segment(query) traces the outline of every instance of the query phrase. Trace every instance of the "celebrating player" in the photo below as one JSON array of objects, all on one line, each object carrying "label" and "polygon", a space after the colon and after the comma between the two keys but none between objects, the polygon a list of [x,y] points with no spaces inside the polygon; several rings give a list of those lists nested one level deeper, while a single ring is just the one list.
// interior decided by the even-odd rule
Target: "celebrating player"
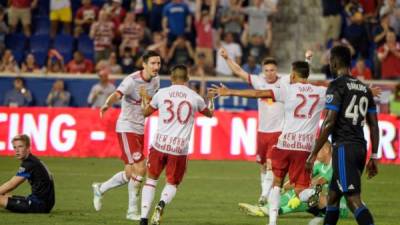
[{"label": "celebrating player", "polygon": [[280,192],[285,175],[289,172],[289,180],[292,185],[293,183],[297,198],[301,194],[303,190],[309,187],[310,183],[310,173],[305,170],[305,162],[312,148],[314,139],[315,139],[321,110],[322,112],[326,88],[317,86],[307,83],[309,72],[309,66],[307,62],[297,61],[292,64],[292,71],[290,77],[291,83],[282,82],[276,85],[276,87],[270,90],[234,90],[223,87],[216,87],[210,91],[221,96],[234,96],[264,98],[271,98],[284,104],[284,119],[283,130],[278,140],[277,146],[272,153],[272,168],[274,176],[273,187],[270,192],[269,201],[270,206],[269,211],[269,225],[275,225],[277,221],[278,213],[280,203]]},{"label": "celebrating player", "polygon": [[[15,155],[17,159],[21,160],[21,165],[16,175],[0,186],[0,207],[5,208],[13,212],[22,213],[49,213],[55,204],[55,195],[53,178],[47,167],[35,156],[30,152],[31,148],[31,143],[30,138],[24,134],[15,136],[12,140],[12,144],[15,151]],[[26,197],[10,195],[10,193],[26,180],[28,180],[33,193]]]},{"label": "celebrating player", "polygon": [[[282,130],[283,122],[283,104],[280,102],[273,102],[272,99],[258,99],[258,121],[257,144],[257,161],[260,165],[261,179],[261,187],[262,191],[259,200],[259,204],[263,205],[267,202],[273,179],[271,160],[271,155],[273,147],[277,142]],[[218,53],[226,60],[227,64],[232,71],[243,80],[248,82],[255,90],[264,90],[271,89],[283,79],[277,76],[277,62],[272,58],[266,58],[263,62],[263,75],[250,75],[245,71],[233,60],[229,58],[227,51],[223,48],[221,48]]]},{"label": "celebrating player", "polygon": [[214,108],[212,97],[210,96],[208,108],[202,97],[186,86],[189,80],[187,67],[183,65],[177,65],[171,69],[171,78],[172,86],[160,89],[154,96],[149,104],[146,97],[142,97],[144,110],[144,115],[148,116],[157,110],[159,111],[158,126],[150,151],[147,165],[148,169],[147,174],[147,178],[142,191],[141,221],[141,225],[148,225],[148,214],[153,200],[158,179],[164,167],[166,171],[166,184],[162,192],[160,200],[156,207],[150,223],[156,225],[160,224],[161,217],[165,206],[171,202],[177,192],[177,187],[181,182],[185,173],[187,164],[188,146],[194,122],[195,113],[198,112],[208,117],[212,117]]},{"label": "celebrating player", "polygon": [[140,89],[145,88],[150,96],[154,95],[160,87],[158,73],[161,66],[161,58],[157,52],[150,51],[142,56],[143,60],[143,70],[138,71],[126,77],[121,83],[115,92],[109,96],[105,103],[100,110],[100,116],[103,117],[104,113],[115,103],[121,99],[121,111],[116,126],[116,130],[120,146],[122,153],[121,158],[125,164],[125,170],[117,173],[108,180],[102,183],[94,183],[93,186],[94,197],[93,201],[96,212],[100,210],[102,206],[102,197],[105,192],[111,189],[128,183],[129,200],[127,218],[131,220],[139,220],[140,216],[137,204],[138,194],[146,172],[145,157],[143,154],[144,138],[144,123],[145,119],[141,107],[141,102]]},{"label": "celebrating player", "polygon": [[371,90],[364,84],[357,79],[353,78],[350,73],[351,63],[351,56],[350,51],[347,47],[341,46],[336,46],[331,50],[330,63],[331,72],[337,75],[337,79],[331,82],[326,93],[326,106],[327,112],[321,128],[320,135],[315,144],[312,153],[307,160],[307,168],[310,169],[312,164],[322,145],[327,139],[330,134],[332,134],[333,148],[333,176],[330,186],[329,197],[327,211],[323,224],[337,224],[339,213],[338,207],[340,198],[344,195],[351,210],[359,225],[364,225],[374,224],[372,215],[361,199],[361,175],[365,166],[367,149],[364,134],[363,127],[366,121],[369,126],[372,149],[371,157],[366,167],[369,179],[373,177],[377,174],[377,154],[379,142],[379,130],[377,121],[376,108]]}]

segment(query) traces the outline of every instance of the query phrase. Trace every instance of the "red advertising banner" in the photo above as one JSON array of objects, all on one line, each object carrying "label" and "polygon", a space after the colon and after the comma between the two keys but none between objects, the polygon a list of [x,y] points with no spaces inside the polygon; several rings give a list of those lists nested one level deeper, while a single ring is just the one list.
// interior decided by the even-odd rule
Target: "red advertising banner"
[{"label": "red advertising banner", "polygon": [[[24,133],[31,136],[33,153],[39,156],[72,157],[120,157],[120,151],[115,131],[115,123],[119,113],[119,109],[110,109],[106,114],[105,118],[100,119],[98,110],[86,108],[14,108],[0,107],[0,156],[14,155],[11,143],[12,137],[19,133]],[[220,111],[215,113],[215,118],[208,118],[197,115],[190,145],[190,159],[216,160],[255,160],[257,121],[257,112],[253,111],[239,112],[228,112]],[[400,150],[399,146],[400,132],[400,120],[390,115],[379,115],[379,123],[381,138],[379,149],[379,154],[382,163],[389,163],[400,164]],[[146,150],[157,127],[157,115],[146,119]],[[366,127],[366,137],[369,141],[369,133]]]}]

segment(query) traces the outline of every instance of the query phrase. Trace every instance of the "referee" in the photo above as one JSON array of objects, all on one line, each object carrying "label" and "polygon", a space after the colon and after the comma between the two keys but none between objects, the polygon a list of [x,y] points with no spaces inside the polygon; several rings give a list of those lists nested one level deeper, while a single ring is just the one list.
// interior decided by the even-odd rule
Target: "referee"
[{"label": "referee", "polygon": [[[15,155],[17,159],[21,160],[21,165],[16,175],[0,186],[0,207],[5,208],[13,212],[22,213],[49,213],[55,204],[55,199],[54,184],[52,176],[50,172],[47,168],[38,158],[31,154],[30,149],[30,139],[27,135],[24,134],[15,136],[12,140],[13,147],[15,151]],[[15,189],[26,180],[28,180],[31,186],[32,194],[26,197],[10,195],[9,193]]]}]

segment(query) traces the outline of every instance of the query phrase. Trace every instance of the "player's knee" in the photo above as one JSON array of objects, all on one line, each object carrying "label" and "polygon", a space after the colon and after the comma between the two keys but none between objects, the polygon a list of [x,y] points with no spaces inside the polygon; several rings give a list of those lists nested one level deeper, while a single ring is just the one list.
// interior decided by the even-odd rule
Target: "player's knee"
[{"label": "player's knee", "polygon": [[266,162],[266,169],[268,170],[272,170],[272,163],[271,159],[267,159]]},{"label": "player's knee", "polygon": [[347,205],[349,209],[353,212],[356,211],[354,210],[360,207],[364,205],[363,204],[361,200],[361,198],[359,194],[355,194],[351,195],[348,195],[344,198],[346,198]]}]

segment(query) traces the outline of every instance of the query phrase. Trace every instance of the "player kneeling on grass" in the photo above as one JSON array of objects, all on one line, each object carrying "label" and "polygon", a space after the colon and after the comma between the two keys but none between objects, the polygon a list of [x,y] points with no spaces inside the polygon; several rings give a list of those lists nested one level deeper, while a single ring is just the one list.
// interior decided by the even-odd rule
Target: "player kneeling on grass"
[{"label": "player kneeling on grass", "polygon": [[148,116],[159,110],[158,127],[152,143],[148,158],[147,169],[147,178],[142,191],[141,220],[141,225],[148,225],[148,216],[154,196],[157,183],[160,175],[165,167],[167,182],[162,192],[160,200],[151,219],[151,224],[156,225],[160,224],[161,217],[165,206],[170,203],[176,194],[177,188],[183,178],[187,165],[188,145],[195,118],[195,113],[198,112],[208,117],[212,117],[214,108],[212,96],[209,96],[209,103],[208,108],[202,97],[190,89],[187,85],[189,80],[187,67],[183,65],[179,65],[172,68],[171,73],[171,78],[172,86],[161,89],[154,95],[150,103],[147,101],[146,92],[142,89],[142,94],[144,115]]},{"label": "player kneeling on grass", "polygon": [[[327,141],[317,156],[317,160],[314,165],[312,175],[313,178],[309,189],[306,189],[301,196],[297,197],[292,185],[290,185],[288,181],[284,186],[285,193],[284,191],[281,195],[279,213],[281,215],[299,212],[308,212],[314,215],[316,217],[308,224],[319,224],[323,220],[322,216],[325,214],[327,202],[327,194],[329,183],[332,177],[333,172],[331,162],[332,149],[330,143]],[[267,216],[269,212],[269,205],[260,206],[243,203],[239,203],[239,208],[248,215],[253,216]],[[340,206],[340,215],[343,219],[348,216],[348,209],[346,205],[345,199],[342,199]]]},{"label": "player kneeling on grass", "polygon": [[[13,212],[22,213],[49,213],[55,204],[55,196],[53,179],[51,174],[47,168],[38,158],[31,154],[30,150],[30,139],[27,135],[24,134],[15,136],[12,140],[12,143],[15,153],[16,158],[22,161],[19,170],[15,176],[0,186],[0,207],[5,208]],[[15,189],[26,180],[28,180],[33,193],[26,197],[10,195],[9,193]]]}]

